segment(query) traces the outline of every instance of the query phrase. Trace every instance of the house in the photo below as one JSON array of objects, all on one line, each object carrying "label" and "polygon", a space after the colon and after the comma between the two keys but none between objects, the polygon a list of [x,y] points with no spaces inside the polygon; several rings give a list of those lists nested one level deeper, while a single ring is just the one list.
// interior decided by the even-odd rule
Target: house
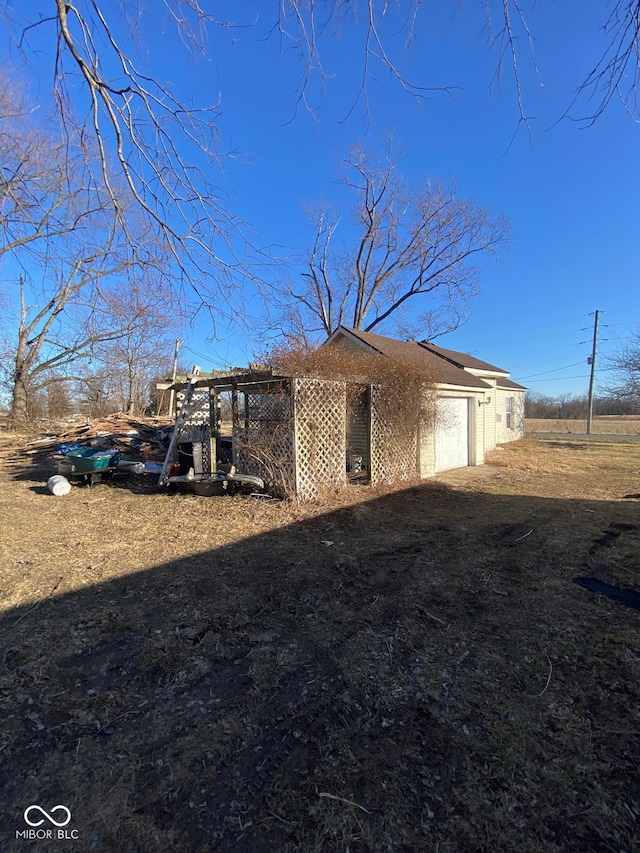
[{"label": "house", "polygon": [[450,469],[484,463],[485,452],[495,449],[497,445],[521,438],[524,434],[524,400],[526,388],[510,380],[507,371],[466,354],[443,348],[429,342],[401,341],[354,329],[339,327],[326,342],[325,346],[341,346],[354,351],[367,351],[391,358],[410,360],[421,364],[436,378],[435,427],[420,437],[419,464],[419,476],[426,477]]},{"label": "house", "polygon": [[203,476],[214,474],[220,457],[220,415],[222,394],[231,398],[233,462],[240,471],[262,477],[274,491],[310,500],[326,490],[349,482],[394,483],[429,477],[441,471],[484,463],[486,452],[503,443],[523,436],[525,388],[511,381],[507,371],[469,356],[425,342],[405,342],[340,326],[322,347],[339,347],[415,366],[431,378],[427,389],[419,378],[414,409],[412,391],[408,399],[416,417],[400,424],[390,411],[379,383],[361,376],[357,378],[259,366],[226,374],[201,374],[185,377],[170,387],[182,394],[183,403],[163,472],[180,459],[180,446],[188,446],[194,460],[197,454]]}]

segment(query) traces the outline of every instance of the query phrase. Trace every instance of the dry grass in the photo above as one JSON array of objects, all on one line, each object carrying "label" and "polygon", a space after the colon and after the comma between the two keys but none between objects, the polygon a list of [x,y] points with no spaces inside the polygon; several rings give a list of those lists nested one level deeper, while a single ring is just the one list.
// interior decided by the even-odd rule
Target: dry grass
[{"label": "dry grass", "polygon": [[514,488],[514,494],[558,498],[580,498],[616,500],[627,491],[640,491],[640,480],[637,476],[638,442],[619,440],[567,438],[540,440],[531,437],[488,454],[486,461],[503,469],[504,479],[513,485],[509,486],[499,478],[496,482],[507,488]]},{"label": "dry grass", "polygon": [[[640,435],[640,416],[624,415],[626,416],[602,416],[594,418],[592,424],[592,433],[598,435],[629,435],[633,436]],[[585,434],[587,423],[585,419],[572,420],[566,419],[541,419],[526,418],[525,423],[526,434],[550,433]]]},{"label": "dry grass", "polygon": [[153,492],[139,480],[74,490],[67,498],[53,499],[43,488],[48,463],[25,459],[13,441],[0,448],[2,643],[0,769],[5,788],[0,831],[3,851],[23,850],[26,842],[14,839],[26,804],[68,805],[79,843],[41,843],[38,850],[159,851],[469,851],[640,850],[639,746],[640,614],[577,587],[570,578],[588,573],[623,586],[640,588],[639,443],[528,440],[494,453],[495,474],[453,489],[433,481],[397,492],[356,488],[329,503],[304,506],[249,498],[197,498]]}]

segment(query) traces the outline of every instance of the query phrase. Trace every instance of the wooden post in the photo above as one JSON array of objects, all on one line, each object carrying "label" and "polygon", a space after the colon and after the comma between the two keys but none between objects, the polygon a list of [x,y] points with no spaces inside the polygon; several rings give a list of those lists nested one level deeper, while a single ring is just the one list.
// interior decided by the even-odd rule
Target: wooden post
[{"label": "wooden post", "polygon": [[214,416],[215,428],[215,442],[216,464],[222,459],[222,455],[221,432],[222,424],[221,409],[222,405],[221,400],[221,394],[216,388],[213,393]]},{"label": "wooden post", "polygon": [[291,377],[288,381],[290,401],[290,423],[293,461],[293,488],[296,497],[299,497],[300,490],[299,475],[299,470],[297,454],[298,449],[297,432],[297,403],[296,399],[297,393],[297,383],[301,380]]},{"label": "wooden post", "polygon": [[248,393],[244,392],[243,394],[244,406],[244,441],[247,446],[250,438],[249,431],[249,397]]},{"label": "wooden post", "polygon": [[373,384],[369,384],[368,388],[369,398],[369,419],[368,423],[369,443],[369,463],[370,467],[369,474],[369,483],[373,485],[378,483],[378,455],[379,453],[378,444],[374,439],[374,433],[373,429],[374,421],[377,417],[378,410],[377,403],[377,394],[375,393]]},{"label": "wooden post", "polygon": [[218,453],[218,448],[219,444],[218,433],[217,414],[216,401],[217,395],[215,389],[210,385],[208,386],[209,398],[209,406],[210,450],[209,454],[210,464],[209,476],[211,476],[217,471]]},{"label": "wooden post", "polygon": [[239,455],[237,447],[237,441],[240,437],[240,423],[239,418],[238,395],[237,380],[233,379],[232,382],[231,401],[232,409],[232,424],[233,446],[233,464],[236,465],[238,469],[242,470],[240,464]]},{"label": "wooden post", "polygon": [[[175,343],[174,357],[172,371],[172,386],[175,384],[178,364],[178,354],[180,342],[178,338]],[[170,391],[169,408],[169,417],[173,417],[174,415],[175,392],[173,386]]]}]

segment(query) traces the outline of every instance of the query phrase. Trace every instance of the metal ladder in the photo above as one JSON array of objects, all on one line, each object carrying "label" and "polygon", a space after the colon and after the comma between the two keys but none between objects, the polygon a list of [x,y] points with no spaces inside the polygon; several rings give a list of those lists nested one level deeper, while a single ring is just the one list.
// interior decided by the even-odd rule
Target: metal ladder
[{"label": "metal ladder", "polygon": [[158,482],[158,486],[166,486],[175,449],[185,425],[188,420],[191,413],[191,405],[196,382],[199,372],[199,368],[194,368],[194,372],[191,375],[185,393],[180,410],[176,418],[173,432],[161,472]]}]

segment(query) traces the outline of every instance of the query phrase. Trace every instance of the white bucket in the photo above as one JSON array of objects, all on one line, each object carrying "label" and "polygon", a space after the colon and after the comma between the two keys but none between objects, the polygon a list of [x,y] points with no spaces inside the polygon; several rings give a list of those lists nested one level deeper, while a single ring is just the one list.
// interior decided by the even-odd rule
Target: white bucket
[{"label": "white bucket", "polygon": [[47,483],[47,487],[50,493],[55,496],[63,496],[68,494],[71,490],[71,484],[64,476],[58,475],[50,477]]},{"label": "white bucket", "polygon": [[145,469],[145,462],[129,461],[123,460],[118,462],[116,467],[119,471],[123,471],[131,473],[140,474],[144,473]]}]

